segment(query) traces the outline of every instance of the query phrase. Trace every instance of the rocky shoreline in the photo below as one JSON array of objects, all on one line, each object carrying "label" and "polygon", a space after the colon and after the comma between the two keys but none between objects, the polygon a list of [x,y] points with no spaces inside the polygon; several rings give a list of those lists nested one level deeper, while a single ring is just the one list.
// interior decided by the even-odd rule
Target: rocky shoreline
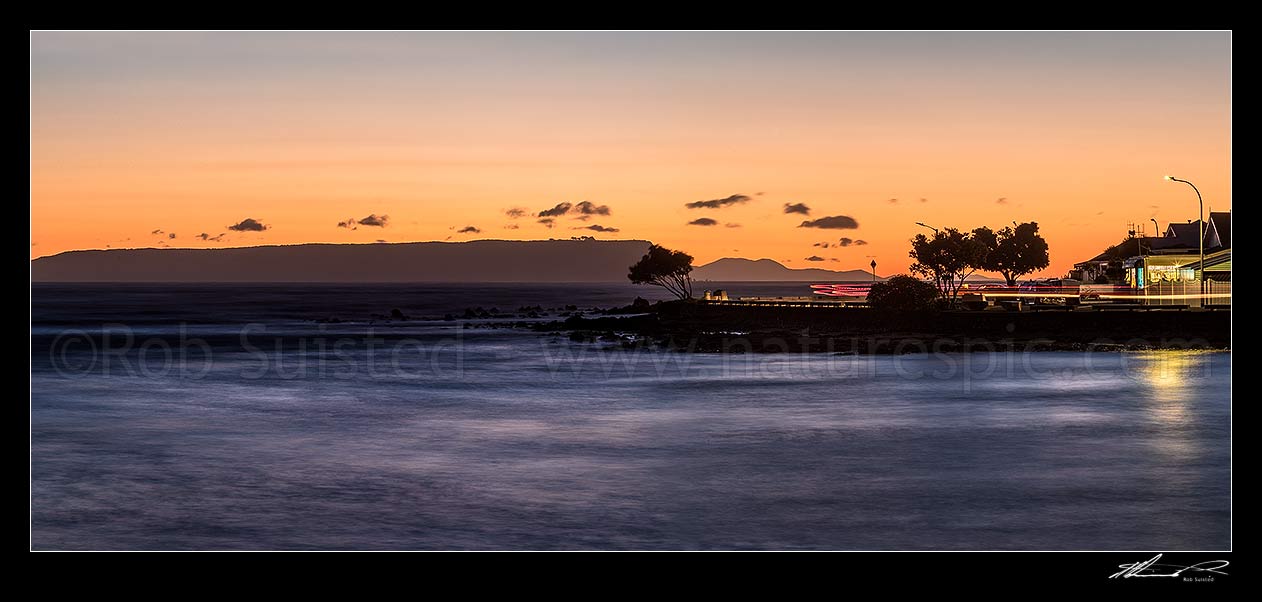
[{"label": "rocky shoreline", "polygon": [[652,348],[709,353],[770,353],[899,354],[937,352],[1110,351],[1169,349],[1230,350],[1230,312],[981,312],[957,311],[894,313],[868,309],[736,307],[694,303],[667,302],[653,305],[647,312],[630,315],[570,315],[567,319],[528,324],[532,330],[566,336],[574,342],[599,343],[622,349]]}]

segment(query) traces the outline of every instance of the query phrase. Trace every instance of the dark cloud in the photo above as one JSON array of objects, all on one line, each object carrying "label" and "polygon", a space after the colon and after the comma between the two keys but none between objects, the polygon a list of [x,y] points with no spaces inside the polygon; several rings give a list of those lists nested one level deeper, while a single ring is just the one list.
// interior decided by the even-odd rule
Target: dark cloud
[{"label": "dark cloud", "polygon": [[786,214],[796,214],[809,215],[811,210],[805,203],[792,203],[794,204],[785,203],[782,211]]},{"label": "dark cloud", "polygon": [[567,202],[557,203],[553,208],[544,210],[537,213],[537,217],[542,218],[546,218],[560,216],[564,215],[570,211],[573,206],[571,203]]},{"label": "dark cloud", "polygon": [[760,192],[756,192],[754,196],[762,196],[766,193],[761,191]]},{"label": "dark cloud", "polygon": [[826,260],[822,257],[813,255],[804,259],[807,261],[816,262],[821,262]]},{"label": "dark cloud", "polygon": [[176,233],[169,233],[168,236],[169,239],[176,239],[177,237]]},{"label": "dark cloud", "polygon": [[899,199],[895,198],[891,198],[886,200],[886,202],[890,204],[895,204],[899,203]]},{"label": "dark cloud", "polygon": [[583,216],[591,216],[596,215],[607,216],[611,214],[610,208],[606,205],[597,205],[588,201],[582,201],[573,206],[573,211]]},{"label": "dark cloud", "polygon": [[355,231],[359,225],[370,227],[386,227],[388,223],[389,219],[388,215],[382,215],[370,214],[369,216],[359,219],[351,218],[337,223],[337,227],[342,228],[347,228]]},{"label": "dark cloud", "polygon": [[386,243],[388,242],[384,239],[378,239],[374,242],[381,244],[379,243]]},{"label": "dark cloud", "polygon": [[742,204],[751,200],[751,197],[741,194],[735,194],[725,198],[691,202],[685,204],[685,208],[696,209],[702,208],[711,209],[717,209],[736,204]]},{"label": "dark cloud", "polygon": [[1002,205],[1008,203],[1008,199],[1005,197],[999,197],[995,202]]},{"label": "dark cloud", "polygon": [[573,229],[585,229],[594,231],[599,232],[619,232],[619,228],[600,226],[602,225],[594,224],[589,226],[572,228]]},{"label": "dark cloud", "polygon": [[504,213],[511,219],[516,219],[524,217],[528,214],[528,210],[524,208],[518,207],[508,208]]},{"label": "dark cloud", "polygon": [[687,225],[704,226],[714,226],[718,224],[717,220],[711,218],[707,218],[703,217],[691,221],[687,223]]},{"label": "dark cloud", "polygon": [[836,258],[830,258],[830,261],[835,262],[839,262],[840,260]]},{"label": "dark cloud", "polygon": [[481,230],[474,226],[470,225],[465,227],[458,230],[457,233],[463,234],[466,233],[471,233],[476,234],[481,233]]},{"label": "dark cloud", "polygon": [[196,237],[204,241],[209,241],[218,242],[222,240],[225,234],[225,232],[215,236],[211,236],[207,233],[203,232]]},{"label": "dark cloud", "polygon": [[921,203],[925,203],[928,202],[928,199],[923,197],[919,199],[920,204]]},{"label": "dark cloud", "polygon": [[859,240],[855,240],[853,244],[856,246],[864,246],[868,244],[868,242],[864,240],[860,239]]},{"label": "dark cloud", "polygon": [[[830,248],[831,244],[827,242],[820,242],[812,244],[815,247],[826,248]],[[848,239],[842,239],[845,240],[850,240]]]},{"label": "dark cloud", "polygon": [[851,217],[842,215],[840,216],[829,216],[802,222],[798,227],[829,229],[854,229],[858,228],[857,221]]},{"label": "dark cloud", "polygon": [[859,239],[852,239],[847,237],[843,237],[838,240],[837,246],[843,247],[856,246],[863,246],[868,244],[865,240]]},{"label": "dark cloud", "polygon": [[738,228],[742,227],[741,224],[737,223],[726,223],[723,225],[727,228]]},{"label": "dark cloud", "polygon": [[549,228],[553,228],[555,223],[555,219],[550,217],[546,217],[536,220],[541,224]]},{"label": "dark cloud", "polygon": [[159,235],[165,233],[160,229],[156,229],[152,231],[151,232],[152,235]]},{"label": "dark cloud", "polygon": [[504,229],[519,229],[519,225],[517,224],[508,224],[504,226]]},{"label": "dark cloud", "polygon": [[271,227],[262,223],[252,218],[247,218],[233,225],[227,226],[229,230],[241,232],[261,232]]}]

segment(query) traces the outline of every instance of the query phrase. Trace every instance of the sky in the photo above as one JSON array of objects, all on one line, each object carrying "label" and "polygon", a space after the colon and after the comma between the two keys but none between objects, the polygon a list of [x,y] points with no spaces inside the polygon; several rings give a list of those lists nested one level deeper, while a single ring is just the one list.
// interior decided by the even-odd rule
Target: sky
[{"label": "sky", "polygon": [[907,272],[909,239],[924,230],[914,223],[965,229],[1036,220],[1050,246],[1051,265],[1042,275],[1055,277],[1124,237],[1131,222],[1146,228],[1196,218],[1196,198],[1190,187],[1162,180],[1165,173],[1192,180],[1215,212],[1231,207],[1231,37],[1224,32],[173,32],[32,32],[30,61],[31,258],[77,249],[156,247],[210,248],[294,243],[565,238],[644,239],[692,253],[699,264],[723,257],[772,258],[794,268],[864,269],[875,259],[882,275]]}]

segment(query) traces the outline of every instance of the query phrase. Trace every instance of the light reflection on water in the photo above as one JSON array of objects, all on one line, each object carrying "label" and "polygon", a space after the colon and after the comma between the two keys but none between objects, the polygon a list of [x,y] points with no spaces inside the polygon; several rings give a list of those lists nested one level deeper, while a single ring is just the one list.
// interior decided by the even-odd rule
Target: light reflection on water
[{"label": "light reflection on water", "polygon": [[[577,352],[569,361],[591,364],[575,370],[549,370],[537,336],[487,334],[492,354],[473,362],[460,380],[285,378],[238,379],[244,358],[230,355],[202,380],[104,376],[66,378],[37,368],[34,377],[34,539],[38,548],[689,548],[964,549],[1192,549],[1228,547],[1228,354],[1146,355],[1040,353],[1032,360],[973,355],[847,358],[848,368],[822,356],[755,357],[752,371],[718,355],[686,355],[663,376],[652,361],[606,379],[597,376],[608,356]],[[1022,378],[1020,361],[1031,361],[1048,375]],[[1062,382],[1063,370],[1079,376]]]},{"label": "light reflection on water", "polygon": [[[1224,549],[1230,547],[1230,353],[1072,353],[919,355],[896,357],[718,355],[619,351],[526,332],[457,328],[448,322],[406,325],[432,355],[401,354],[393,371],[389,350],[352,349],[347,360],[326,366],[331,354],[266,347],[262,356],[218,342],[204,368],[127,372],[118,356],[108,370],[60,371],[52,354],[32,348],[32,545],[38,549],[1042,549]],[[56,311],[41,325],[40,308],[54,301],[36,298],[35,325],[53,335],[82,310],[110,317],[138,302],[97,292],[76,301],[57,288]],[[289,320],[274,330],[312,330],[299,318],[328,314],[327,297],[267,289],[267,315]],[[211,316],[217,306],[198,307],[186,297],[147,292],[162,311]],[[393,287],[344,306],[386,312],[404,289]],[[199,326],[204,336],[238,327],[226,322]],[[233,302],[224,307],[252,319],[258,312]],[[422,299],[436,312],[452,311],[429,294]],[[172,327],[155,318],[145,328],[168,333]],[[592,298],[626,298],[621,288]]]}]

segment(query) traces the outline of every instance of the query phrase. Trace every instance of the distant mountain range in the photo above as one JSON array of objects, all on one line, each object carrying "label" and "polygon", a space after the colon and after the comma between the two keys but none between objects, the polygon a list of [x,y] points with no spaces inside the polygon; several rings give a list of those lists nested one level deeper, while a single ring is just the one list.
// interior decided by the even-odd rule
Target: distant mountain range
[{"label": "distant mountain range", "polygon": [[570,240],[524,241],[486,240],[463,242],[441,242],[354,244],[309,244],[219,249],[127,249],[71,251],[31,260],[31,274],[33,282],[627,282],[627,269],[644,255],[651,243],[643,240]]},{"label": "distant mountain range", "polygon": [[[760,259],[756,260],[728,257],[695,268],[692,275],[695,280],[723,281],[727,282],[736,281],[871,281],[872,273],[862,270],[851,270],[839,271],[816,268],[793,269],[785,266],[771,259]],[[882,281],[886,279],[878,276],[877,280]]]}]

